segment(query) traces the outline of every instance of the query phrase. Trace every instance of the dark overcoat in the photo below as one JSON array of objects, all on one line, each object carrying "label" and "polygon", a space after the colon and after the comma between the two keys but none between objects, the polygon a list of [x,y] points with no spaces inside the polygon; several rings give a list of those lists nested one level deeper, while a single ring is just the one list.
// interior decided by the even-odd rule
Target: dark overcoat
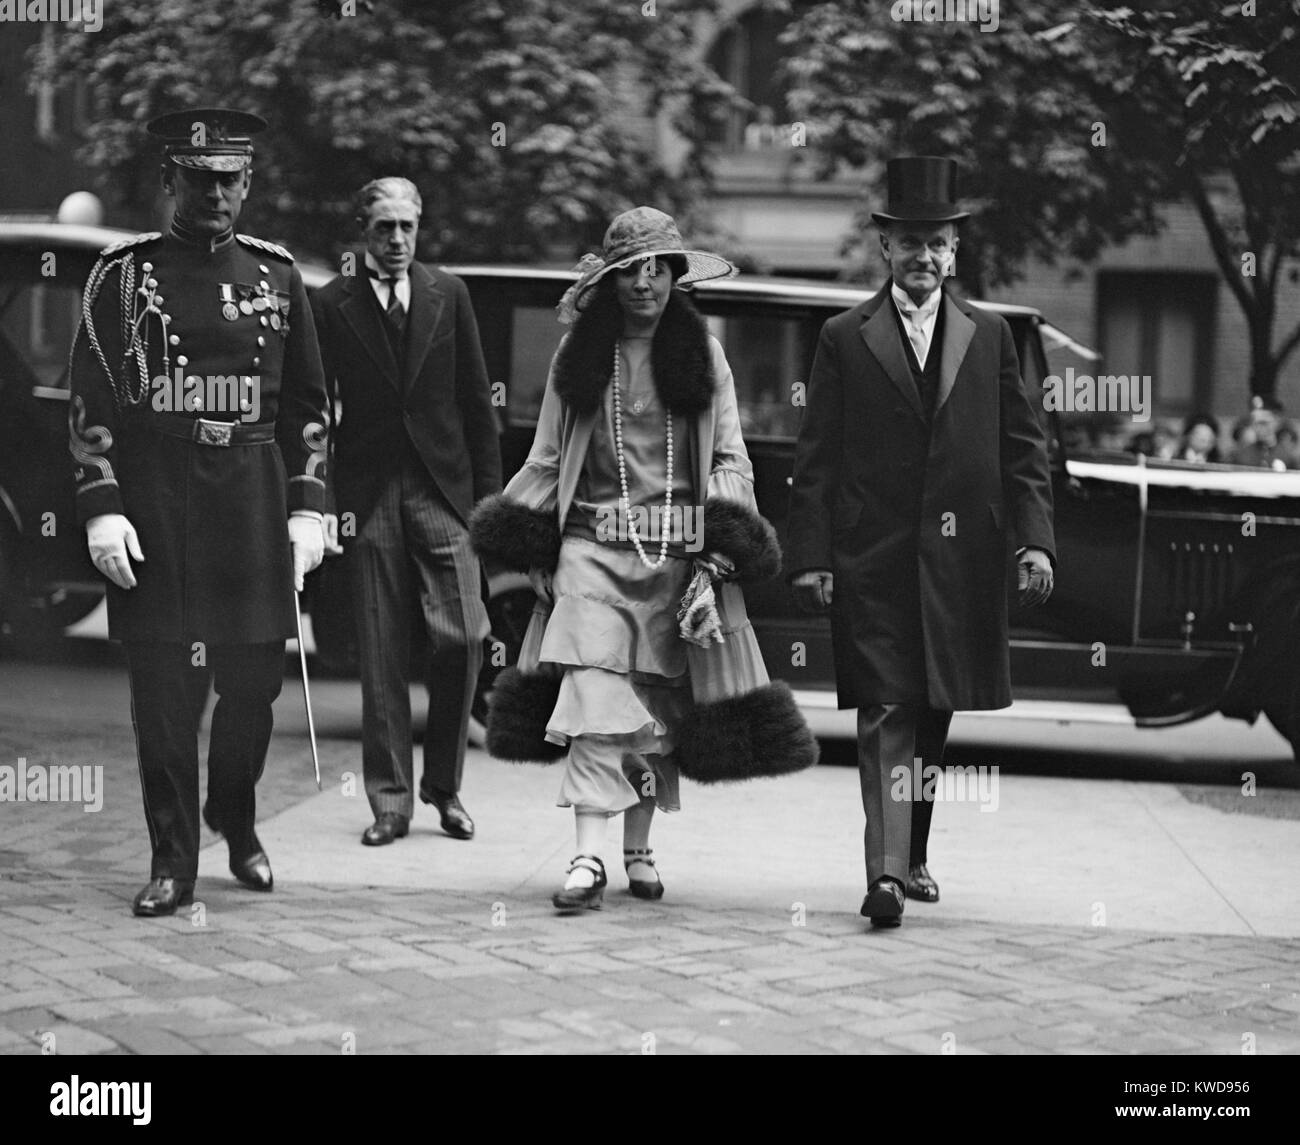
[{"label": "dark overcoat", "polygon": [[787,574],[823,568],[835,574],[831,617],[839,707],[922,701],[941,709],[994,709],[1010,705],[1007,598],[1016,547],[1038,547],[1054,557],[1051,486],[1044,434],[1024,387],[1008,322],[945,293],[941,357],[941,373],[932,419],[927,419],[910,367],[888,285],[868,301],[825,322],[820,336],[797,447],[786,552]]},{"label": "dark overcoat", "polygon": [[314,294],[312,301],[329,390],[341,402],[342,416],[332,436],[334,511],[355,514],[355,530],[341,529],[342,536],[359,535],[380,494],[400,467],[405,452],[413,446],[446,501],[465,524],[476,502],[502,488],[499,431],[473,309],[464,281],[437,268],[414,263],[410,266],[411,296],[403,363],[399,363],[384,327],[385,321],[365,273],[338,276]]},{"label": "dark overcoat", "polygon": [[[150,233],[106,249],[92,271],[71,363],[70,428],[79,524],[104,513],[124,513],[136,529],[145,560],[132,563],[138,586],[127,591],[108,584],[110,635],[120,640],[244,644],[282,641],[296,632],[288,514],[297,509],[324,510],[327,417],[323,375],[304,283],[284,248],[239,234],[208,245],[191,243],[174,234]],[[224,446],[176,437],[201,419],[256,431],[263,439]]]}]

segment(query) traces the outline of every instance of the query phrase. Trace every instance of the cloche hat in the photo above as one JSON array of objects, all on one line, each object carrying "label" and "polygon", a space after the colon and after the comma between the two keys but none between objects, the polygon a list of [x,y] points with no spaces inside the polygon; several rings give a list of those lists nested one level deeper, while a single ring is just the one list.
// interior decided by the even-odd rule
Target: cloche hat
[{"label": "cloche hat", "polygon": [[686,249],[674,219],[664,212],[648,206],[640,206],[621,213],[610,224],[605,234],[602,254],[587,253],[575,268],[581,277],[565,294],[558,307],[560,321],[568,325],[590,301],[593,289],[606,274],[646,258],[669,255],[681,256],[686,262],[688,268],[673,284],[679,287],[706,281],[730,278],[737,274],[737,268],[725,258],[709,252]]}]

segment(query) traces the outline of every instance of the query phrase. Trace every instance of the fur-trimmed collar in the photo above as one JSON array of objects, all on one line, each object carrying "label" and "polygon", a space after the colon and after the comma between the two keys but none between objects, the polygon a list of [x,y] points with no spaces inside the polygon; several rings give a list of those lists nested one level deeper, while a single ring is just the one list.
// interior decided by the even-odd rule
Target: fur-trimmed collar
[{"label": "fur-trimmed collar", "polygon": [[[706,323],[682,291],[673,288],[651,344],[651,365],[658,399],[675,413],[697,414],[710,407],[714,384]],[[612,377],[613,357],[622,327],[622,313],[612,291],[598,290],[589,307],[581,313],[570,334],[558,352],[555,383],[557,394],[581,413],[589,413],[597,408]]]}]

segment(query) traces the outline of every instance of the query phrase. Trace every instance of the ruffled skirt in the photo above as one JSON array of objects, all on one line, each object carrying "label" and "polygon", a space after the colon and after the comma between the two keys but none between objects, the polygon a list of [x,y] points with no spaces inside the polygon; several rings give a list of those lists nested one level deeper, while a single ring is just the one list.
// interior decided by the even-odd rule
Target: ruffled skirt
[{"label": "ruffled skirt", "polygon": [[[558,699],[547,725],[547,740],[570,747],[557,804],[612,816],[650,798],[662,810],[679,810],[679,773],[672,756],[677,728],[694,707],[685,643],[678,634],[677,609],[691,577],[692,562],[671,557],[657,570],[648,569],[635,552],[575,536],[565,536],[552,583],[554,604],[544,631],[532,625],[520,659],[556,666],[562,673]],[[526,644],[537,639],[541,645],[530,649]]]}]

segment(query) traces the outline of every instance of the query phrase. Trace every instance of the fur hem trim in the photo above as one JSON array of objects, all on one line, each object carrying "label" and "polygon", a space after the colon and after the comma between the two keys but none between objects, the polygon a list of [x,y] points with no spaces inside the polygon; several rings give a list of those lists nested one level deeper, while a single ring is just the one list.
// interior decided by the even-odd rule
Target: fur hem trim
[{"label": "fur hem trim", "polygon": [[522,572],[536,566],[553,571],[557,565],[561,541],[561,533],[555,512],[531,509],[500,494],[494,494],[483,499],[472,512],[469,524],[471,544],[479,557]]},{"label": "fur hem trim", "polygon": [[504,670],[496,677],[488,702],[486,747],[491,756],[508,761],[552,763],[567,754],[568,748],[546,740],[545,731],[558,699],[560,678],[538,673],[523,673],[516,666]]},{"label": "fur hem trim", "polygon": [[786,775],[814,765],[819,757],[819,747],[796,704],[788,684],[776,680],[753,691],[697,707],[685,721],[679,734],[675,758],[681,773],[701,785]]},{"label": "fur hem trim", "polygon": [[782,553],[774,527],[759,514],[735,502],[712,496],[704,505],[703,529],[705,550],[720,552],[733,562],[736,568],[736,580],[743,582],[755,582],[769,579],[779,574],[782,563]]},{"label": "fur hem trim", "polygon": [[[677,414],[696,414],[708,409],[713,399],[714,381],[708,331],[704,320],[682,291],[673,288],[651,343],[651,364],[656,392],[661,402]],[[590,306],[582,313],[557,353],[554,382],[556,393],[579,413],[590,413],[599,406],[612,379],[613,355],[622,331],[623,315],[610,286],[601,285]]]}]

